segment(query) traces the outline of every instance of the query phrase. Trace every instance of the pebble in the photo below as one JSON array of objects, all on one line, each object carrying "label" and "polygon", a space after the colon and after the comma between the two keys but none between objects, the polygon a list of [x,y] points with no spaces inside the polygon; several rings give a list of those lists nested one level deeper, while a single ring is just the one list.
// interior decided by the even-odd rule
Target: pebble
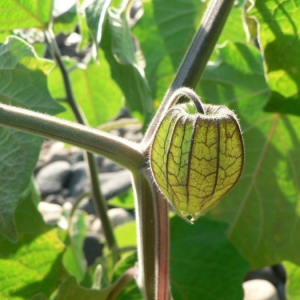
[{"label": "pebble", "polygon": [[70,196],[75,199],[76,199],[83,193],[87,191],[88,191],[88,179],[86,162],[84,161],[79,161],[73,165],[73,169],[70,180],[69,181],[67,187],[69,188],[70,192]]},{"label": "pebble", "polygon": [[254,279],[262,279],[266,280],[270,282],[275,286],[280,283],[280,280],[276,275],[271,267],[266,267],[259,269],[250,271],[247,275],[246,274],[245,281],[246,281]]},{"label": "pebble", "polygon": [[57,204],[49,203],[42,201],[41,201],[38,206],[38,209],[41,214],[42,214],[44,221],[48,224],[53,225],[57,224],[57,223],[61,216],[63,209],[63,207]]},{"label": "pebble", "polygon": [[[100,173],[99,178],[101,185],[101,189],[106,201],[125,191],[131,187],[131,173],[126,170],[121,170],[107,173]],[[84,161],[75,164],[74,166],[72,175],[68,183],[68,187],[70,191],[70,196],[75,199],[79,197],[83,194],[91,191],[90,181],[86,169],[86,165]]]},{"label": "pebble", "polygon": [[65,184],[68,180],[72,172],[70,164],[66,161],[57,161],[49,164],[44,167],[40,170],[36,176],[36,181],[41,193],[42,197],[44,198],[49,195],[54,194],[59,194],[64,187]]},{"label": "pebble", "polygon": [[[134,216],[129,212],[126,210],[122,208],[113,208],[108,210],[108,216],[114,229],[117,226],[121,225],[134,220]],[[99,218],[95,218],[91,225],[90,230],[97,233],[102,234],[103,234],[103,230],[101,222]]]},{"label": "pebble", "polygon": [[85,238],[83,248],[84,253],[87,261],[87,265],[89,266],[93,265],[96,260],[99,256],[101,256],[104,246],[100,241],[100,236],[95,233],[89,232],[88,232]]},{"label": "pebble", "polygon": [[269,281],[261,279],[252,279],[254,280],[250,280],[243,283],[244,295],[244,300],[280,300],[275,287]]}]

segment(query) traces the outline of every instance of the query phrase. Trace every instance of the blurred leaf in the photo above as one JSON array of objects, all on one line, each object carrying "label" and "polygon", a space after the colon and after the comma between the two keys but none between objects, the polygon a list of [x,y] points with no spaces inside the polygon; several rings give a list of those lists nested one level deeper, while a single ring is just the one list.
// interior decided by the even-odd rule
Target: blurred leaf
[{"label": "blurred leaf", "polygon": [[134,194],[132,189],[128,189],[130,190],[124,192],[120,195],[109,200],[108,202],[110,206],[121,207],[121,208],[130,209],[134,209],[135,205],[134,200]]},{"label": "blurred leaf", "polygon": [[64,245],[59,239],[57,235],[57,229],[53,229],[45,224],[41,216],[32,200],[32,194],[28,193],[18,206],[16,212],[16,225],[20,235],[19,242],[15,244],[11,243],[2,236],[0,238],[0,288],[3,299],[29,299],[41,291],[48,296],[57,288],[61,280],[67,276],[62,264],[61,260],[64,249]]},{"label": "blurred leaf", "polygon": [[54,22],[53,21],[54,32],[57,34],[64,32],[65,33],[70,33],[74,31],[76,26],[79,22],[78,17],[77,5],[76,1],[64,1],[54,1],[54,12],[53,10]]},{"label": "blurred leaf", "polygon": [[48,300],[48,297],[44,294],[41,293],[37,294],[33,297],[32,296],[31,300]]},{"label": "blurred leaf", "polygon": [[235,4],[231,11],[227,21],[224,27],[221,35],[218,41],[218,44],[221,44],[227,41],[234,42],[246,42],[246,33],[243,26],[243,3],[239,3],[241,4]]},{"label": "blurred leaf", "polygon": [[[86,263],[83,251],[83,245],[85,237],[87,232],[86,215],[84,212],[77,210],[75,214],[72,219],[71,231],[64,242],[66,246],[66,250],[63,256],[63,263],[66,268],[70,274],[74,276],[78,282],[81,282],[85,275],[87,266]],[[69,212],[64,211],[62,217],[64,221],[67,221]]]},{"label": "blurred leaf", "polygon": [[[118,263],[115,268],[115,273],[114,271],[113,279],[115,280],[121,276],[125,272],[130,268],[131,268],[136,265],[137,259],[137,254],[136,252],[132,252],[123,257]],[[119,300],[142,300],[143,298],[139,289],[136,284],[135,280],[133,280],[123,289],[116,299]]]},{"label": "blurred leaf", "polygon": [[51,19],[52,10],[53,4],[53,0],[43,0],[42,6],[40,0],[6,0],[4,1],[0,1],[0,13],[1,17],[0,24],[0,31],[10,30],[18,28],[28,28],[35,27],[39,28],[46,29]]},{"label": "blurred leaf", "polygon": [[[86,69],[80,69],[78,68],[70,72],[70,77],[75,97],[77,101],[84,113],[89,123],[89,125],[95,127],[106,122],[111,120],[117,116],[122,106],[122,94],[118,86],[110,77],[109,66],[103,57],[102,51],[99,51],[100,65],[93,62],[88,64]],[[49,79],[49,87],[54,98],[64,98],[65,94],[61,75],[59,69],[55,68],[50,74]],[[74,120],[73,115],[68,108],[65,113],[60,114],[59,117],[71,120]]]},{"label": "blurred leaf", "polygon": [[144,10],[144,15],[133,29],[134,33],[137,37],[141,46],[142,51],[146,61],[145,73],[152,92],[152,96],[155,100],[155,106],[157,107],[168,89],[190,43],[195,33],[201,19],[205,6],[202,1],[196,0],[188,0],[184,1],[178,0],[152,0],[143,2]]},{"label": "blurred leaf", "polygon": [[77,284],[75,277],[71,276],[70,276],[63,282],[59,288],[59,290],[57,296],[53,299],[56,300],[68,300],[72,299],[89,300],[103,300],[107,299],[111,295],[110,294],[117,284],[119,279],[111,285],[108,287],[100,290],[84,288]]},{"label": "blurred leaf", "polygon": [[96,50],[98,50],[98,46],[101,40],[102,34],[102,29],[107,10],[111,2],[111,0],[91,0],[93,1],[89,1],[89,5],[85,8],[87,25],[88,25],[91,35],[93,39]]},{"label": "blurred leaf", "polygon": [[264,53],[266,71],[268,84],[273,92],[266,107],[267,111],[279,112],[292,114],[300,116],[300,105],[298,104],[300,100],[300,63],[299,59],[300,39],[300,23],[299,12],[300,0],[287,0],[271,1],[257,0],[254,7],[250,12],[251,16],[256,18],[259,23],[260,34],[259,34],[261,46]]},{"label": "blurred leaf", "polygon": [[49,60],[38,58],[35,53],[33,47],[16,37],[8,37],[5,44],[0,45],[0,70],[1,74],[0,81],[0,102],[22,107],[46,113],[53,114],[60,112],[63,110],[61,106],[54,102],[47,88],[47,76],[53,67],[53,63]]},{"label": "blurred leaf", "polygon": [[242,176],[234,189],[211,211],[210,216],[228,222],[230,225],[228,233],[231,240],[239,251],[250,261],[253,267],[260,267],[277,263],[283,260],[290,260],[300,264],[298,252],[300,231],[299,212],[299,192],[300,160],[298,153],[300,149],[300,120],[296,117],[277,114],[264,113],[263,109],[270,95],[270,91],[265,80],[261,53],[255,48],[238,43],[228,45],[220,50],[220,55],[216,64],[208,66],[202,79],[198,92],[205,102],[226,105],[236,112],[242,127],[245,145],[245,164]]},{"label": "blurred leaf", "polygon": [[[0,45],[0,102],[26,108],[35,110],[41,112],[53,114],[62,110],[61,106],[55,103],[52,99],[47,88],[47,81],[46,76],[52,67],[52,63],[48,60],[40,59],[36,57],[32,47],[18,39],[10,37],[5,44]],[[0,183],[0,232],[12,241],[17,241],[17,233],[14,218],[14,211],[18,204],[22,192],[26,189],[30,182],[30,177],[33,169],[37,161],[42,140],[41,138],[8,128],[0,128]]]},{"label": "blurred leaf", "polygon": [[170,220],[171,244],[171,259],[170,264],[171,272],[171,276],[170,280],[174,299],[178,300],[183,299],[195,300],[202,299],[211,300],[224,299],[243,299],[242,281],[249,268],[249,264],[237,251],[231,244],[226,235],[227,224],[222,223],[209,220],[203,217],[196,221],[192,226],[176,216]]},{"label": "blurred leaf", "polygon": [[118,84],[124,93],[126,100],[125,104],[134,116],[140,120],[144,120],[146,125],[150,122],[153,113],[151,93],[142,66],[141,68],[140,59],[136,56],[138,54],[134,48],[134,41],[131,35],[127,21],[125,12],[114,9],[108,9],[108,20],[105,25],[101,45],[101,47],[104,51],[106,59],[110,65],[112,77]]},{"label": "blurred leaf", "polygon": [[115,229],[115,234],[119,248],[129,247],[133,247],[137,245],[136,226],[136,222],[134,221],[130,222],[128,222],[122,225],[117,226]]},{"label": "blurred leaf", "polygon": [[287,278],[288,276],[286,288],[287,298],[287,299],[292,300],[299,300],[300,298],[300,288],[299,284],[300,280],[300,266],[291,262],[287,261],[286,260],[283,264],[287,273]]}]

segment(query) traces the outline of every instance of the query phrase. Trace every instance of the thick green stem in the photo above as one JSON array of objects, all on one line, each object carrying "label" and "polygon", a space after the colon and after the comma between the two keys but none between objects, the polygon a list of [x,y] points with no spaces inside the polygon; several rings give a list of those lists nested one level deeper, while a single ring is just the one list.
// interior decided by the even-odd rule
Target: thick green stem
[{"label": "thick green stem", "polygon": [[138,284],[143,293],[144,299],[149,300],[157,299],[155,296],[155,288],[157,264],[157,260],[156,255],[157,251],[156,246],[157,245],[156,238],[157,234],[156,225],[156,212],[154,198],[155,200],[155,192],[151,180],[146,176],[145,171],[141,170],[133,173],[133,179],[135,195],[136,220],[137,224],[138,250],[138,255],[139,269],[137,281]]},{"label": "thick green stem", "polygon": [[64,120],[48,115],[31,111],[29,110],[3,104],[0,104],[0,124],[4,126],[13,128],[40,136],[57,140],[77,146],[81,148],[104,156],[114,161],[125,168],[134,171],[144,166],[144,156],[138,144],[132,143],[122,138],[114,136],[96,129],[85,126]]},{"label": "thick green stem", "polygon": [[[107,212],[108,209],[105,197],[102,193],[101,188],[100,182],[98,176],[99,171],[96,160],[94,154],[90,152],[86,152],[86,160],[88,164],[92,190],[93,196],[92,198],[96,207],[99,217],[101,221],[108,248],[112,250],[113,254],[114,261],[117,262],[118,258],[117,249],[117,243],[114,234],[112,225],[108,217]],[[88,125],[88,123],[76,102],[72,88],[72,86],[68,72],[61,58],[61,55],[53,33],[50,29],[47,34],[49,42],[52,47],[54,56],[57,63],[62,74],[63,78],[66,95],[67,102],[71,108],[74,115],[78,123],[84,125]]]}]

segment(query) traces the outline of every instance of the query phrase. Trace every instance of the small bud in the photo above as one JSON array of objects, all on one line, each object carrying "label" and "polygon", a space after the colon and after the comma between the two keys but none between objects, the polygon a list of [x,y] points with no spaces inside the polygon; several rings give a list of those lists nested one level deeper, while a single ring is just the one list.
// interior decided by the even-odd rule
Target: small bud
[{"label": "small bud", "polygon": [[[198,103],[190,103],[178,104],[169,109],[159,124],[151,147],[150,158],[151,168],[155,182],[161,191],[178,214],[189,222],[194,221],[218,203],[221,198],[236,184],[242,172],[244,160],[244,149],[241,131],[236,115],[225,106],[208,105],[202,104],[196,95]],[[192,217],[191,221],[188,216]]]}]

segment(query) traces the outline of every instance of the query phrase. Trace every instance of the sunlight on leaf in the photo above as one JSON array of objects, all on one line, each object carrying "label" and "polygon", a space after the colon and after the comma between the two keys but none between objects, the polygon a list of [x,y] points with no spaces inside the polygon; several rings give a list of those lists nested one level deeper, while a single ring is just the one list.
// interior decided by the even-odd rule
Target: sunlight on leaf
[{"label": "sunlight on leaf", "polygon": [[6,0],[4,1],[0,1],[0,13],[1,17],[0,24],[0,30],[12,30],[18,28],[29,28],[34,27],[39,28],[46,29],[50,21],[52,10],[53,4],[53,0],[43,0],[41,5],[41,0]]},{"label": "sunlight on leaf", "polygon": [[32,200],[32,193],[29,193],[22,201],[19,205],[16,211],[16,224],[20,237],[18,243],[14,244],[5,239],[1,235],[0,240],[0,285],[1,295],[7,299],[29,299],[36,294],[42,292],[49,296],[57,287],[62,279],[67,276],[61,261],[63,252],[65,248],[63,244],[59,239],[57,235],[57,229],[53,229],[45,224],[41,216]]},{"label": "sunlight on leaf", "polygon": [[300,83],[300,64],[299,60],[300,38],[300,20],[299,16],[300,12],[299,8],[300,4],[300,0],[285,0],[273,1],[257,0],[254,7],[250,12],[250,16],[254,17],[258,20],[260,33],[259,37],[262,49],[264,53],[268,84],[274,93],[271,96],[266,108],[269,111],[274,111],[292,114],[300,116],[300,105],[290,105],[290,101],[294,104],[299,101]]},{"label": "sunlight on leaf", "polygon": [[[47,60],[37,58],[32,47],[18,39],[10,37],[5,44],[0,45],[0,102],[52,114],[62,111],[62,107],[55,103],[49,93],[47,86],[47,75],[53,65]],[[18,204],[21,195],[25,188],[29,185],[30,179],[30,175],[37,160],[42,140],[41,138],[8,128],[0,128],[0,145],[1,149],[0,156],[0,213],[1,217],[0,224],[0,231],[12,241],[17,241],[17,233],[14,224],[14,211]]]},{"label": "sunlight on leaf", "polygon": [[300,280],[300,266],[292,263],[288,261],[284,261],[283,264],[287,273],[287,278],[288,276],[286,289],[287,295],[289,300],[299,300],[300,298],[300,288],[299,284]]},{"label": "sunlight on leaf", "polygon": [[235,112],[240,120],[245,144],[245,164],[243,173],[235,188],[221,200],[218,206],[211,212],[210,216],[230,223],[229,234],[231,240],[237,248],[251,263],[253,267],[260,267],[277,263],[285,258],[300,264],[298,250],[300,232],[299,213],[299,181],[300,171],[297,167],[300,163],[300,158],[297,154],[300,150],[300,139],[298,133],[300,129],[300,119],[292,116],[266,113],[262,110],[270,95],[270,91],[265,80],[262,58],[258,50],[252,47],[237,43],[228,45],[220,49],[220,55],[216,64],[209,66],[204,74],[198,93],[205,102],[226,105]]}]

